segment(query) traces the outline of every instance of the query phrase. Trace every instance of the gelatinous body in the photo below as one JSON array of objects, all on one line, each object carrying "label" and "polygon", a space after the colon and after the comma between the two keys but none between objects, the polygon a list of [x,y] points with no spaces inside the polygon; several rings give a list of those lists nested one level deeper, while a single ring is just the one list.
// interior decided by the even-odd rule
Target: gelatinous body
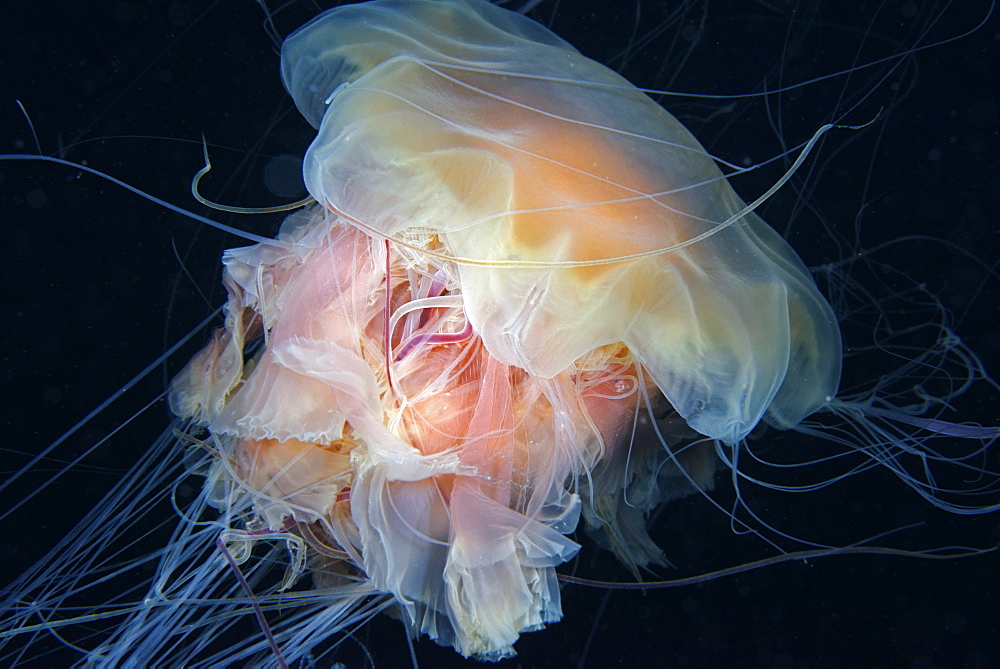
[{"label": "gelatinous body", "polygon": [[[318,204],[309,212],[291,216],[277,243],[230,251],[226,257],[227,327],[174,383],[173,411],[208,428],[234,478],[256,497],[253,508],[276,533],[290,522],[314,524],[378,590],[393,595],[408,626],[466,654],[493,660],[511,654],[519,634],[561,618],[555,567],[574,556],[579,546],[565,536],[577,528],[582,496],[589,518],[633,568],[663,561],[643,531],[643,516],[662,500],[711,483],[712,465],[693,468],[690,481],[656,481],[671,446],[650,427],[653,415],[673,412],[694,431],[733,445],[765,417],[779,427],[791,426],[835,396],[840,366],[840,339],[834,314],[792,249],[737,197],[710,156],[675,119],[640,91],[527,18],[479,0],[407,1],[346,5],[321,15],[284,42],[283,77],[299,108],[320,131],[305,157],[306,184]],[[630,458],[645,489],[620,514]],[[264,332],[262,349],[244,363],[246,342]]]}]

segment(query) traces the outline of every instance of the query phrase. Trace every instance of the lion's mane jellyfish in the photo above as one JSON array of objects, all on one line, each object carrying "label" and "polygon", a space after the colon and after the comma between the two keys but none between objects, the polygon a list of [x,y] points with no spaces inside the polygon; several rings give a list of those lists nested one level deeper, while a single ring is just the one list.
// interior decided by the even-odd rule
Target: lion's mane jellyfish
[{"label": "lion's mane jellyfish", "polygon": [[[282,76],[298,107],[319,132],[305,158],[306,185],[318,204],[287,219],[277,240],[225,254],[226,325],[172,385],[173,411],[206,427],[219,457],[215,467],[252,501],[254,521],[271,532],[307,525],[312,544],[326,547],[308,560],[317,585],[358,577],[391,596],[408,628],[481,659],[505,658],[520,634],[561,619],[555,568],[577,553],[571,534],[582,514],[632,570],[663,560],[643,528],[646,513],[663,500],[712,486],[715,448],[704,445],[671,456],[671,439],[688,431],[734,445],[762,420],[782,428],[794,425],[835,395],[842,361],[837,320],[795,252],[736,195],[711,157],[676,119],[628,82],[527,18],[480,0],[412,1],[384,0],[328,10],[287,39],[282,50]],[[244,357],[249,341],[263,341]]]},{"label": "lion's mane jellyfish", "polygon": [[[223,255],[224,323],[170,384],[171,427],[148,449],[123,438],[136,463],[55,547],[0,592],[0,658],[56,663],[66,649],[87,666],[327,666],[373,644],[357,632],[382,612],[402,621],[411,637],[426,637],[479,660],[510,657],[520,636],[563,618],[558,569],[590,541],[612,551],[624,568],[617,575],[596,549],[564,571],[646,582],[670,564],[648,528],[673,541],[688,573],[749,562],[761,552],[710,552],[742,533],[774,563],[803,548],[828,553],[914,547],[891,530],[909,527],[905,508],[876,513],[846,492],[855,524],[805,513],[788,520],[768,505],[770,493],[822,492],[858,472],[894,477],[954,516],[997,510],[996,428],[951,423],[973,385],[997,391],[978,358],[950,329],[948,312],[933,290],[865,253],[873,249],[828,227],[835,250],[812,271],[755,211],[800,167],[831,125],[811,126],[798,146],[775,128],[787,172],[746,205],[728,177],[753,171],[715,157],[650,96],[527,17],[482,0],[376,0],[338,7],[316,17],[284,41],[280,71],[295,104],[317,132],[304,160],[305,181],[314,202],[287,217],[275,239],[246,235],[254,244]],[[638,632],[661,646],[663,628],[700,637],[684,652],[701,654],[709,639],[730,639],[761,591],[749,592],[740,609],[732,592],[706,617],[688,615],[692,607],[661,607]],[[871,74],[872,89],[836,92],[836,123],[870,123],[845,112],[889,85],[898,62],[925,47],[937,13],[912,22],[909,37],[891,43],[891,59],[859,50],[853,66],[829,76]],[[55,496],[43,484],[12,503],[38,525],[37,498]],[[0,486],[35,468],[47,476],[61,438]],[[821,637],[868,604],[829,608]],[[748,624],[738,654],[765,646]],[[640,623],[636,612],[609,641],[618,658],[621,636]],[[858,364],[883,354],[892,361],[872,371]],[[653,523],[661,504],[697,494],[676,506]],[[587,624],[562,629],[584,639]],[[73,451],[62,472],[83,461]],[[586,661],[591,640],[575,647]]]}]

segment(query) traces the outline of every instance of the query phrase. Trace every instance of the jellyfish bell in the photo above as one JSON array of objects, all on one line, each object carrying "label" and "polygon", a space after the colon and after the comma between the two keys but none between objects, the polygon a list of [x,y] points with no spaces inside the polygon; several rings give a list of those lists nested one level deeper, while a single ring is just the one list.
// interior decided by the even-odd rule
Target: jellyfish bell
[{"label": "jellyfish bell", "polygon": [[[306,183],[316,200],[386,236],[437,236],[449,254],[478,262],[456,263],[469,319],[492,356],[549,378],[599,346],[623,342],[637,357],[677,411],[700,433],[732,443],[745,436],[766,412],[781,425],[793,425],[835,394],[839,373],[840,342],[835,317],[794,251],[740,201],[711,157],[674,117],[621,77],[550,34],[539,38],[537,22],[485,2],[346,5],[324,14],[289,38],[283,49],[283,77],[298,106],[320,131],[306,155]],[[315,108],[327,109],[319,125]]]},{"label": "jellyfish bell", "polygon": [[[778,250],[773,259],[787,263],[787,268],[741,274],[724,263],[710,271],[734,273],[738,277],[760,274],[756,296],[772,307],[751,311],[731,293],[715,299],[733,318],[714,319],[703,341],[690,342],[675,333],[672,337],[696,351],[698,346],[715,346],[739,361],[739,352],[758,358],[754,341],[740,348],[733,333],[741,323],[750,328],[777,313],[791,323],[794,297],[816,295],[812,281],[783,241],[766,242],[769,230],[748,211],[739,227],[733,223],[689,246],[666,250],[677,243],[695,238],[699,224],[711,231],[743,208],[740,201],[731,210],[722,202],[718,211],[698,209],[688,191],[730,193],[709,175],[679,181],[683,189],[660,186],[666,167],[640,170],[618,152],[604,148],[601,133],[624,128],[604,121],[606,127],[560,131],[558,119],[549,116],[545,130],[526,145],[517,143],[517,128],[536,110],[572,118],[562,107],[547,107],[544,98],[517,98],[505,88],[501,92],[509,102],[526,105],[502,114],[506,119],[484,118],[496,131],[486,138],[470,137],[453,127],[438,130],[452,140],[431,147],[457,159],[463,170],[446,170],[450,161],[423,161],[432,176],[420,183],[449,199],[455,217],[438,217],[432,202],[419,200],[399,214],[408,203],[405,189],[393,188],[376,192],[394,216],[363,210],[364,202],[353,201],[366,189],[377,189],[385,185],[360,170],[381,160],[401,169],[421,155],[420,139],[403,130],[397,133],[376,114],[369,128],[364,113],[355,119],[358,133],[390,136],[393,141],[360,148],[338,177],[348,174],[360,189],[324,196],[327,180],[317,177],[323,210],[298,214],[286,223],[276,242],[228,253],[226,258],[231,320],[198,361],[213,373],[195,379],[220,382],[206,389],[173,395],[178,412],[204,411],[197,416],[218,438],[193,430],[181,443],[200,441],[190,452],[213,455],[197,463],[213,502],[222,508],[222,520],[212,525],[219,512],[202,505],[201,514],[184,511],[186,520],[201,518],[209,523],[201,533],[192,528],[177,535],[148,599],[173,615],[183,616],[189,632],[179,646],[189,659],[210,657],[209,636],[219,648],[230,643],[228,658],[273,658],[259,631],[252,641],[227,640],[225,625],[241,620],[252,630],[255,626],[249,598],[213,543],[218,536],[243,569],[287,658],[308,647],[309,624],[315,637],[358,624],[377,610],[386,610],[420,631],[413,619],[424,613],[420,624],[436,624],[437,639],[447,641],[450,601],[438,609],[424,598],[446,589],[444,578],[419,585],[412,573],[445,572],[452,548],[443,546],[453,532],[471,540],[466,546],[487,546],[509,536],[510,506],[491,505],[496,523],[464,525],[450,515],[458,497],[467,502],[470,490],[457,481],[481,486],[473,500],[480,507],[502,495],[509,501],[522,494],[539,507],[520,515],[534,522],[532,537],[550,538],[565,551],[545,554],[524,569],[536,579],[537,587],[528,592],[540,602],[550,562],[567,556],[572,549],[565,541],[587,541],[580,536],[562,536],[574,521],[573,506],[599,524],[603,519],[627,516],[641,498],[642,487],[633,481],[626,493],[621,492],[624,465],[644,472],[659,471],[690,489],[685,477],[670,469],[669,455],[656,439],[655,428],[673,439],[692,438],[686,421],[673,416],[674,397],[659,397],[661,380],[646,369],[658,360],[656,350],[640,361],[635,348],[614,331],[562,367],[551,359],[561,337],[568,347],[590,345],[582,328],[559,331],[558,338],[537,335],[575,318],[594,327],[627,327],[619,321],[608,324],[603,315],[615,313],[622,322],[637,312],[645,315],[649,290],[642,290],[642,272],[629,272],[627,266],[640,266],[656,277],[667,271],[694,285],[703,280],[711,300],[710,280],[695,268],[719,239],[735,239],[745,255],[760,257],[763,249]],[[511,187],[526,204],[495,203],[495,181],[488,188],[462,189],[461,176],[479,177],[474,185],[499,172],[478,153],[490,153],[477,144],[468,151],[467,143],[480,140],[493,146],[501,164],[521,161],[538,179],[510,180]],[[468,103],[465,96],[497,94],[481,71],[455,72],[454,64],[436,56],[433,67],[420,80],[428,85],[454,89],[456,96],[444,117]],[[759,390],[771,403],[725,414],[717,439],[743,433],[762,416],[780,427],[799,421],[769,413],[790,373],[771,361],[772,388]],[[591,480],[574,489],[562,481],[555,457],[540,447],[550,443],[590,445],[593,462],[604,448],[604,465],[595,468]],[[661,239],[665,233],[652,225],[647,238],[610,235],[598,225],[587,228],[598,242],[581,246],[566,230],[583,228],[595,213],[617,222],[646,221],[667,218],[679,228],[676,239]],[[134,630],[123,624],[113,637],[121,648],[143,648],[143,634],[149,636],[149,648],[169,642],[150,633],[155,621],[179,619],[156,616],[152,608],[131,618]],[[598,530],[599,541],[622,554],[631,549],[652,562],[662,555],[646,541],[645,522],[639,522],[637,535]],[[428,549],[417,552],[423,560],[407,560],[387,550],[380,556],[372,534],[365,538],[357,527],[359,522],[373,528],[387,527],[398,547],[405,539]],[[499,480],[503,473],[533,471],[531,465],[541,465],[541,469],[571,492],[553,500],[535,492],[541,484],[525,479],[512,483]],[[713,447],[694,455],[696,448],[675,454],[693,480],[709,484],[716,470]],[[376,105],[378,90],[367,90],[354,79],[338,89],[330,103],[349,118],[352,95]],[[182,591],[186,578],[203,577],[235,605],[231,608],[212,608],[211,599],[195,589]],[[599,300],[600,310],[586,310],[607,283],[630,290],[632,300]],[[322,407],[334,406],[349,418],[318,416],[307,406],[321,392],[337,398]],[[804,277],[805,285],[776,296],[774,277]],[[286,625],[277,621],[277,609],[288,611],[299,604],[316,618],[311,622],[305,613]],[[267,379],[294,390],[267,397],[252,397]],[[685,155],[676,135],[655,138],[666,140],[658,150],[667,155]],[[674,366],[667,360],[664,367],[676,375],[697,378],[695,362]],[[267,560],[289,567],[270,574],[254,560],[264,551]],[[286,424],[249,420],[276,408]],[[181,607],[184,594],[206,605],[201,610],[213,612],[199,619],[198,607]],[[599,262],[653,250],[651,255],[622,262]],[[492,427],[480,441],[467,438],[484,424]],[[801,308],[807,314],[829,310],[821,296],[818,306]],[[495,449],[505,436],[522,450]],[[662,603],[659,615],[668,620],[677,606]],[[636,427],[637,438],[631,437],[636,409],[647,422]],[[405,105],[376,109],[405,117]],[[298,434],[302,424],[314,424],[325,419],[320,429]],[[608,170],[597,179],[587,156]],[[508,336],[489,339],[481,332],[498,328]],[[483,569],[495,563],[466,561],[465,568]],[[696,308],[693,313],[680,312],[695,320],[711,318]],[[548,593],[549,615],[559,593],[550,587]],[[571,205],[560,212],[551,204],[560,197]],[[812,360],[810,351],[799,351],[789,359]],[[370,421],[378,413],[396,416],[395,421]],[[594,464],[578,456],[570,459],[574,467]],[[521,560],[525,546],[514,541],[513,553]],[[515,646],[518,650],[540,635],[527,635]],[[194,555],[212,568],[195,571]],[[733,599],[718,610],[736,608],[739,597],[733,592]],[[699,158],[707,158],[698,144],[687,144]],[[822,405],[826,397],[793,398]],[[423,584],[431,592],[414,594],[411,588]],[[311,285],[313,290],[290,290],[301,282]],[[551,626],[544,639],[568,625]],[[465,192],[467,198],[456,205],[455,194]],[[575,612],[564,602],[563,612],[568,618]],[[584,497],[578,504],[568,500],[573,493]],[[478,295],[476,309],[469,306],[471,294]],[[672,544],[662,543],[675,563]],[[116,645],[100,641],[102,653]],[[635,401],[645,393],[650,407]],[[586,632],[590,621],[574,620]],[[328,293],[343,297],[330,305]],[[413,57],[395,58],[414,66]],[[379,572],[377,559],[383,559],[387,566]],[[717,358],[703,364],[724,366]],[[703,618],[698,618],[703,629],[712,628]],[[662,633],[649,631],[649,638],[659,639]],[[704,406],[711,406],[717,398],[707,397]],[[286,591],[277,595],[276,579]],[[550,38],[552,48],[560,47],[558,39]],[[367,641],[377,649],[382,639]],[[263,347],[253,348],[252,341],[263,341]],[[330,363],[322,366],[313,362],[319,358]],[[384,450],[373,454],[373,442]],[[732,404],[731,395],[717,399]],[[481,491],[496,496],[482,500]],[[407,94],[419,95],[426,89],[420,88]],[[314,390],[308,393],[300,390],[305,384]],[[192,398],[223,400],[191,402]],[[629,442],[634,448],[613,448]],[[498,581],[474,582],[479,587]],[[381,66],[371,65],[365,72],[375,71]],[[334,158],[350,153],[339,149]],[[789,332],[787,342],[799,341]],[[633,201],[626,200],[637,194],[645,196]],[[383,82],[370,88],[389,88]],[[687,414],[694,417],[701,404]],[[87,649],[99,645],[80,642]],[[289,318],[291,312],[307,318]],[[179,602],[173,610],[164,604]],[[197,545],[209,548],[198,554]],[[461,504],[461,512],[474,505]],[[133,593],[132,602],[144,596]],[[340,433],[330,430],[340,423]],[[114,525],[113,514],[105,522]],[[364,602],[376,602],[366,610]],[[624,653],[620,643],[611,644]],[[600,109],[590,111],[600,117]]]}]

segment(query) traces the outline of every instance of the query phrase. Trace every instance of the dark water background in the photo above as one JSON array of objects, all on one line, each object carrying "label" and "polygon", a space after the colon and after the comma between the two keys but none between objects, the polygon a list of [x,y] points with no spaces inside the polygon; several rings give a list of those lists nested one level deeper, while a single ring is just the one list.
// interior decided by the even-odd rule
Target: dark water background
[{"label": "dark water background", "polygon": [[[237,217],[203,210],[187,193],[192,174],[201,166],[200,135],[216,146],[205,195],[246,207],[294,200],[295,162],[273,158],[301,155],[313,135],[279,85],[276,53],[255,3],[132,2],[62,3],[41,1],[6,9],[0,30],[0,152],[33,152],[34,140],[13,100],[25,103],[44,151],[95,167],[170,201],[259,234],[273,235],[281,216]],[[58,436],[222,302],[217,260],[224,248],[243,244],[75,170],[38,163],[0,163],[0,220],[7,244],[0,267],[4,312],[1,469],[9,471]],[[665,103],[712,151],[736,163],[757,163],[802,142],[861,91],[874,91],[844,122],[862,124],[883,113],[865,132],[836,131],[822,143],[803,194],[787,188],[760,213],[791,240],[809,266],[839,260],[852,250],[832,243],[823,222],[847,236],[859,220],[863,249],[906,234],[935,235],[993,264],[998,258],[997,45],[1000,23],[993,17],[974,33],[916,54],[900,69],[877,68],[770,97],[732,103],[668,98]],[[780,566],[698,586],[639,593],[564,587],[564,621],[543,632],[523,635],[510,666],[877,666],[932,667],[994,666],[1000,658],[996,554],[945,563],[882,557],[843,557]],[[618,65],[623,47],[637,46],[623,73],[643,86],[699,93],[751,93],[802,81],[903,50],[919,41],[917,26],[944,9],[920,44],[964,34],[988,15],[987,3],[873,3],[713,3],[703,14],[700,3],[645,48],[637,45],[677,4],[644,2],[637,30],[633,2],[562,1],[552,27],[590,56]],[[929,522],[903,545],[926,548],[956,542],[980,546],[998,542],[998,518],[956,519],[935,511],[890,475],[876,472],[807,498],[762,498],[758,507],[769,521],[809,537],[848,542],[922,518]],[[48,489],[3,527],[0,562],[6,580],[35,560],[165,426],[170,418],[162,401],[141,416],[74,475]],[[896,246],[887,259],[938,291],[953,310],[956,331],[998,371],[998,278],[990,279],[966,256],[941,242]],[[677,503],[660,515],[655,536],[677,568],[660,577],[693,574],[772,554],[761,542],[734,537],[725,518],[697,499]],[[68,442],[66,460],[120,424],[155,396],[201,340],[190,347]],[[409,663],[404,635],[398,623],[382,618],[357,635],[380,668]],[[590,545],[569,569],[594,578],[629,580],[609,556]],[[961,417],[999,424],[997,393],[981,389],[961,405]],[[422,639],[416,651],[423,666],[464,666],[453,652]],[[743,197],[752,198],[781,174],[780,164],[736,183]],[[277,15],[277,29],[283,35],[317,10],[302,2]],[[338,660],[363,667],[363,654],[349,642]],[[56,653],[35,664],[56,667],[66,660]],[[40,485],[53,467],[23,482]],[[794,448],[792,435],[775,443]]]}]

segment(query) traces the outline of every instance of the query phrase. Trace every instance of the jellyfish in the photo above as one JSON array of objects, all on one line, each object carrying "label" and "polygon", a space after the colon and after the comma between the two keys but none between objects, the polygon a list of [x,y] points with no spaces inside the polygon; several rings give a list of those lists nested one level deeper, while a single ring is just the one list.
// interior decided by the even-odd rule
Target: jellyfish
[{"label": "jellyfish", "polygon": [[[283,79],[304,116],[320,129],[304,160],[306,183],[318,206],[289,218],[275,242],[226,254],[227,325],[174,383],[170,399],[175,413],[206,427],[220,445],[220,467],[260,498],[254,505],[263,525],[277,533],[288,522],[319,524],[329,544],[346,553],[375,588],[393,595],[408,626],[469,656],[495,660],[511,654],[518,636],[562,617],[555,568],[575,555],[578,545],[564,536],[576,530],[582,507],[606,530],[619,556],[635,568],[662,561],[643,530],[643,516],[664,496],[710,485],[715,453],[706,449],[691,450],[687,480],[658,482],[670,461],[651,422],[658,411],[722,443],[736,444],[762,419],[782,427],[796,424],[835,395],[840,369],[840,338],[835,316],[793,250],[740,201],[705,150],[662,107],[527,18],[480,1],[349,4],[326,12],[284,42]],[[265,349],[247,362],[242,352],[260,330]],[[632,476],[642,481],[626,506],[623,488]]]},{"label": "jellyfish", "polygon": [[[735,193],[716,161],[684,127],[650,98],[529,19],[483,2],[380,2],[336,8],[299,30],[284,45],[282,75],[296,105],[319,132],[305,159],[306,182],[317,204],[287,217],[275,240],[225,252],[226,322],[171,384],[171,409],[185,421],[167,437],[188,453],[187,469],[205,480],[161,558],[150,594],[92,655],[108,661],[172,643],[155,630],[200,629],[202,641],[187,644],[179,657],[221,660],[209,647],[234,621],[263,606],[262,634],[228,652],[227,661],[273,656],[263,628],[286,660],[307,656],[316,640],[386,611],[412,632],[482,660],[509,656],[521,635],[557,621],[563,614],[555,569],[576,556],[584,527],[636,576],[666,565],[666,556],[647,534],[647,519],[666,500],[707,494],[754,430],[795,428],[838,396],[842,349],[839,318],[794,250]],[[185,605],[230,597],[242,614]],[[268,562],[283,565],[279,586],[269,586]],[[279,623],[275,611],[294,608],[297,612]]]}]

